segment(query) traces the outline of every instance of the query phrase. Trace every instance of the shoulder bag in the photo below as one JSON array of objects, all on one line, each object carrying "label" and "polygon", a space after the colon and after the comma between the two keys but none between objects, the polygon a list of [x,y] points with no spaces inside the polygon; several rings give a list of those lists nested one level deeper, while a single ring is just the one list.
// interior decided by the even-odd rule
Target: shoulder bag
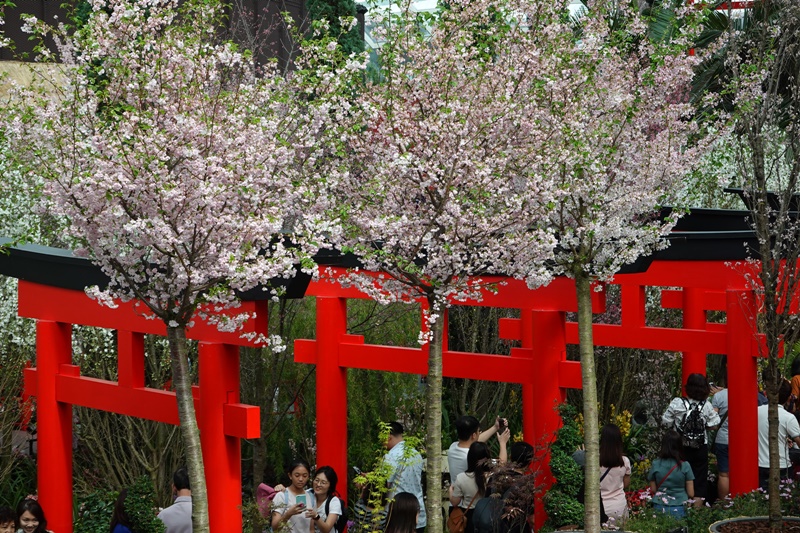
[{"label": "shoulder bag", "polygon": [[476,492],[465,511],[459,506],[455,507],[451,512],[448,518],[446,526],[449,533],[464,533],[466,527],[467,519],[466,513],[471,507],[476,498],[478,493]]}]

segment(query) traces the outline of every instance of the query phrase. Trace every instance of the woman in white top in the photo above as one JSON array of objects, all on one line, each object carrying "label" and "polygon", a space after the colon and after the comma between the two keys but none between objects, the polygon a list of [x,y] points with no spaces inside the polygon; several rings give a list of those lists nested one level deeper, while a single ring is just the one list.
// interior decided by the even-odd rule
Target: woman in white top
[{"label": "woman in white top", "polygon": [[491,458],[488,444],[476,441],[470,445],[467,456],[467,468],[465,472],[459,473],[450,489],[450,502],[455,507],[460,507],[464,512],[467,518],[465,533],[474,533],[472,515],[478,501],[484,496],[486,489],[486,481],[491,468]]},{"label": "woman in white top", "polygon": [[288,474],[290,481],[290,485],[282,491],[278,492],[273,500],[271,524],[272,529],[276,531],[281,528],[285,528],[284,523],[288,523],[287,533],[310,533],[312,526],[311,518],[305,511],[316,508],[316,500],[312,491],[306,489],[309,477],[310,468],[304,460],[295,460],[289,467]]},{"label": "woman in white top", "polygon": [[333,468],[328,465],[318,468],[312,484],[312,488],[317,504],[316,510],[309,509],[305,514],[312,520],[312,525],[311,532],[322,533],[339,533],[335,526],[338,519],[342,512],[342,507],[341,500],[335,495],[338,478]]},{"label": "woman in white top", "polygon": [[710,387],[705,376],[698,373],[693,373],[688,376],[685,387],[686,397],[678,397],[673,399],[662,417],[662,425],[668,428],[674,428],[684,437],[683,450],[683,458],[691,465],[694,477],[695,506],[701,506],[707,495],[708,457],[708,438],[706,433],[702,432],[702,442],[697,446],[688,446],[685,437],[684,426],[694,410],[699,412],[706,430],[714,430],[720,423],[720,417],[716,410],[707,399],[710,392]]}]

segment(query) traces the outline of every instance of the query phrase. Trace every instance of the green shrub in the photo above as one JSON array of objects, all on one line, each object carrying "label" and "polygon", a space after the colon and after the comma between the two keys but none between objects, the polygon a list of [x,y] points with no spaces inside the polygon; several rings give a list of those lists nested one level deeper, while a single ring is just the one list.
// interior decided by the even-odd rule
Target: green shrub
[{"label": "green shrub", "polygon": [[583,470],[577,462],[573,459],[571,455],[562,450],[554,449],[551,453],[550,466],[551,472],[557,480],[558,487],[563,493],[577,496],[582,487],[584,480],[584,474]]},{"label": "green shrub", "polygon": [[[165,529],[163,522],[157,518],[157,507],[155,501],[155,494],[150,479],[145,476],[136,480],[128,489],[124,504],[124,509],[130,520],[134,533],[163,533]],[[73,533],[108,533],[119,491],[100,490],[79,498]]]},{"label": "green shrub", "polygon": [[547,526],[554,529],[567,525],[574,525],[583,526],[584,506],[578,500],[578,496],[583,486],[584,476],[583,468],[572,458],[572,454],[579,448],[583,441],[579,425],[577,421],[578,413],[575,407],[563,403],[558,409],[563,422],[562,426],[558,431],[550,453],[550,469],[556,481],[544,497],[544,504],[548,519]]},{"label": "green shrub", "polygon": [[584,518],[584,506],[573,495],[565,494],[558,489],[551,489],[544,495],[544,503],[548,518],[548,524],[554,527],[560,527],[573,524],[582,527]]},{"label": "green shrub", "polygon": [[269,518],[265,518],[261,514],[257,504],[255,501],[249,501],[248,503],[244,503],[241,508],[243,520],[243,532],[249,532],[260,533],[270,526]]},{"label": "green shrub", "polygon": [[[668,514],[649,509],[649,510],[640,514],[641,515],[631,517],[625,524],[625,529],[639,533],[663,533],[678,530],[685,524],[683,522]],[[706,526],[705,532],[709,531]]]},{"label": "green shrub", "polygon": [[78,498],[77,505],[77,511],[75,514],[74,533],[108,533],[109,527],[118,493],[114,491],[103,490],[99,490]]},{"label": "green shrub", "polygon": [[128,494],[125,500],[124,506],[127,514],[131,521],[135,533],[163,533],[165,529],[163,522],[157,518],[157,514],[158,508],[156,504],[155,495],[151,480],[147,477],[141,477],[134,482],[128,489]]},{"label": "green shrub", "polygon": [[37,482],[36,471],[36,462],[27,456],[15,456],[11,459],[14,463],[9,467],[7,476],[0,484],[0,504],[15,509],[18,503],[28,495],[36,493]]}]

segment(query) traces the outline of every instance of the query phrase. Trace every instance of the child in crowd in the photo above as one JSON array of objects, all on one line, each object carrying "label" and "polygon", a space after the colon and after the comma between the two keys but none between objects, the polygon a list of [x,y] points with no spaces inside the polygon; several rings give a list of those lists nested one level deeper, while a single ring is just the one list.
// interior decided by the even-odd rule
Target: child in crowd
[{"label": "child in crowd", "polygon": [[663,438],[660,451],[658,457],[654,460],[647,477],[650,482],[650,490],[654,494],[652,502],[656,510],[681,518],[685,516],[685,510],[684,503],[694,498],[694,475],[690,464],[682,459],[683,448],[681,435],[676,430],[668,430]]},{"label": "child in crowd", "polygon": [[0,533],[15,533],[16,529],[16,514],[11,508],[3,506],[5,507],[0,507]]},{"label": "child in crowd", "polygon": [[288,530],[291,533],[305,533],[311,531],[311,517],[307,516],[306,510],[316,508],[316,503],[313,491],[307,488],[311,468],[305,460],[298,459],[291,463],[287,472],[291,484],[275,495],[273,500],[271,525],[274,530],[280,527],[282,523],[289,523]]}]

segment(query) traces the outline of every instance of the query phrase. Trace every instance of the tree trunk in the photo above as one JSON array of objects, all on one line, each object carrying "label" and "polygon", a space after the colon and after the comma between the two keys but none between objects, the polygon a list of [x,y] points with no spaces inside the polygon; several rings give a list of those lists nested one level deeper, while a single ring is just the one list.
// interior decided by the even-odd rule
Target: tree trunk
[{"label": "tree trunk", "polygon": [[599,474],[600,470],[599,457],[599,439],[596,373],[594,354],[592,327],[591,290],[590,280],[587,274],[581,272],[576,275],[576,283],[578,310],[578,325],[583,394],[584,439],[585,447],[585,529],[586,533],[599,533],[601,529]]},{"label": "tree trunk", "polygon": [[442,417],[442,354],[444,327],[443,322],[443,310],[435,308],[435,303],[429,299],[429,313],[440,315],[431,326],[431,338],[429,344],[429,355],[426,398],[426,469],[427,472],[426,507],[427,520],[426,533],[443,533],[442,517],[441,461],[442,449],[441,421]]},{"label": "tree trunk", "polygon": [[779,389],[781,380],[777,360],[777,347],[771,346],[768,339],[769,362],[767,367],[768,381],[766,389],[768,400],[768,433],[769,465],[768,502],[770,531],[777,533],[782,532],[782,518],[780,490],[780,462],[779,447],[787,444],[779,442]]},{"label": "tree trunk", "polygon": [[192,383],[188,361],[187,346],[185,327],[167,327],[173,378],[177,400],[180,425],[186,453],[186,461],[189,475],[192,494],[192,516],[194,533],[209,533],[208,503],[199,427],[197,423],[192,392]]}]

